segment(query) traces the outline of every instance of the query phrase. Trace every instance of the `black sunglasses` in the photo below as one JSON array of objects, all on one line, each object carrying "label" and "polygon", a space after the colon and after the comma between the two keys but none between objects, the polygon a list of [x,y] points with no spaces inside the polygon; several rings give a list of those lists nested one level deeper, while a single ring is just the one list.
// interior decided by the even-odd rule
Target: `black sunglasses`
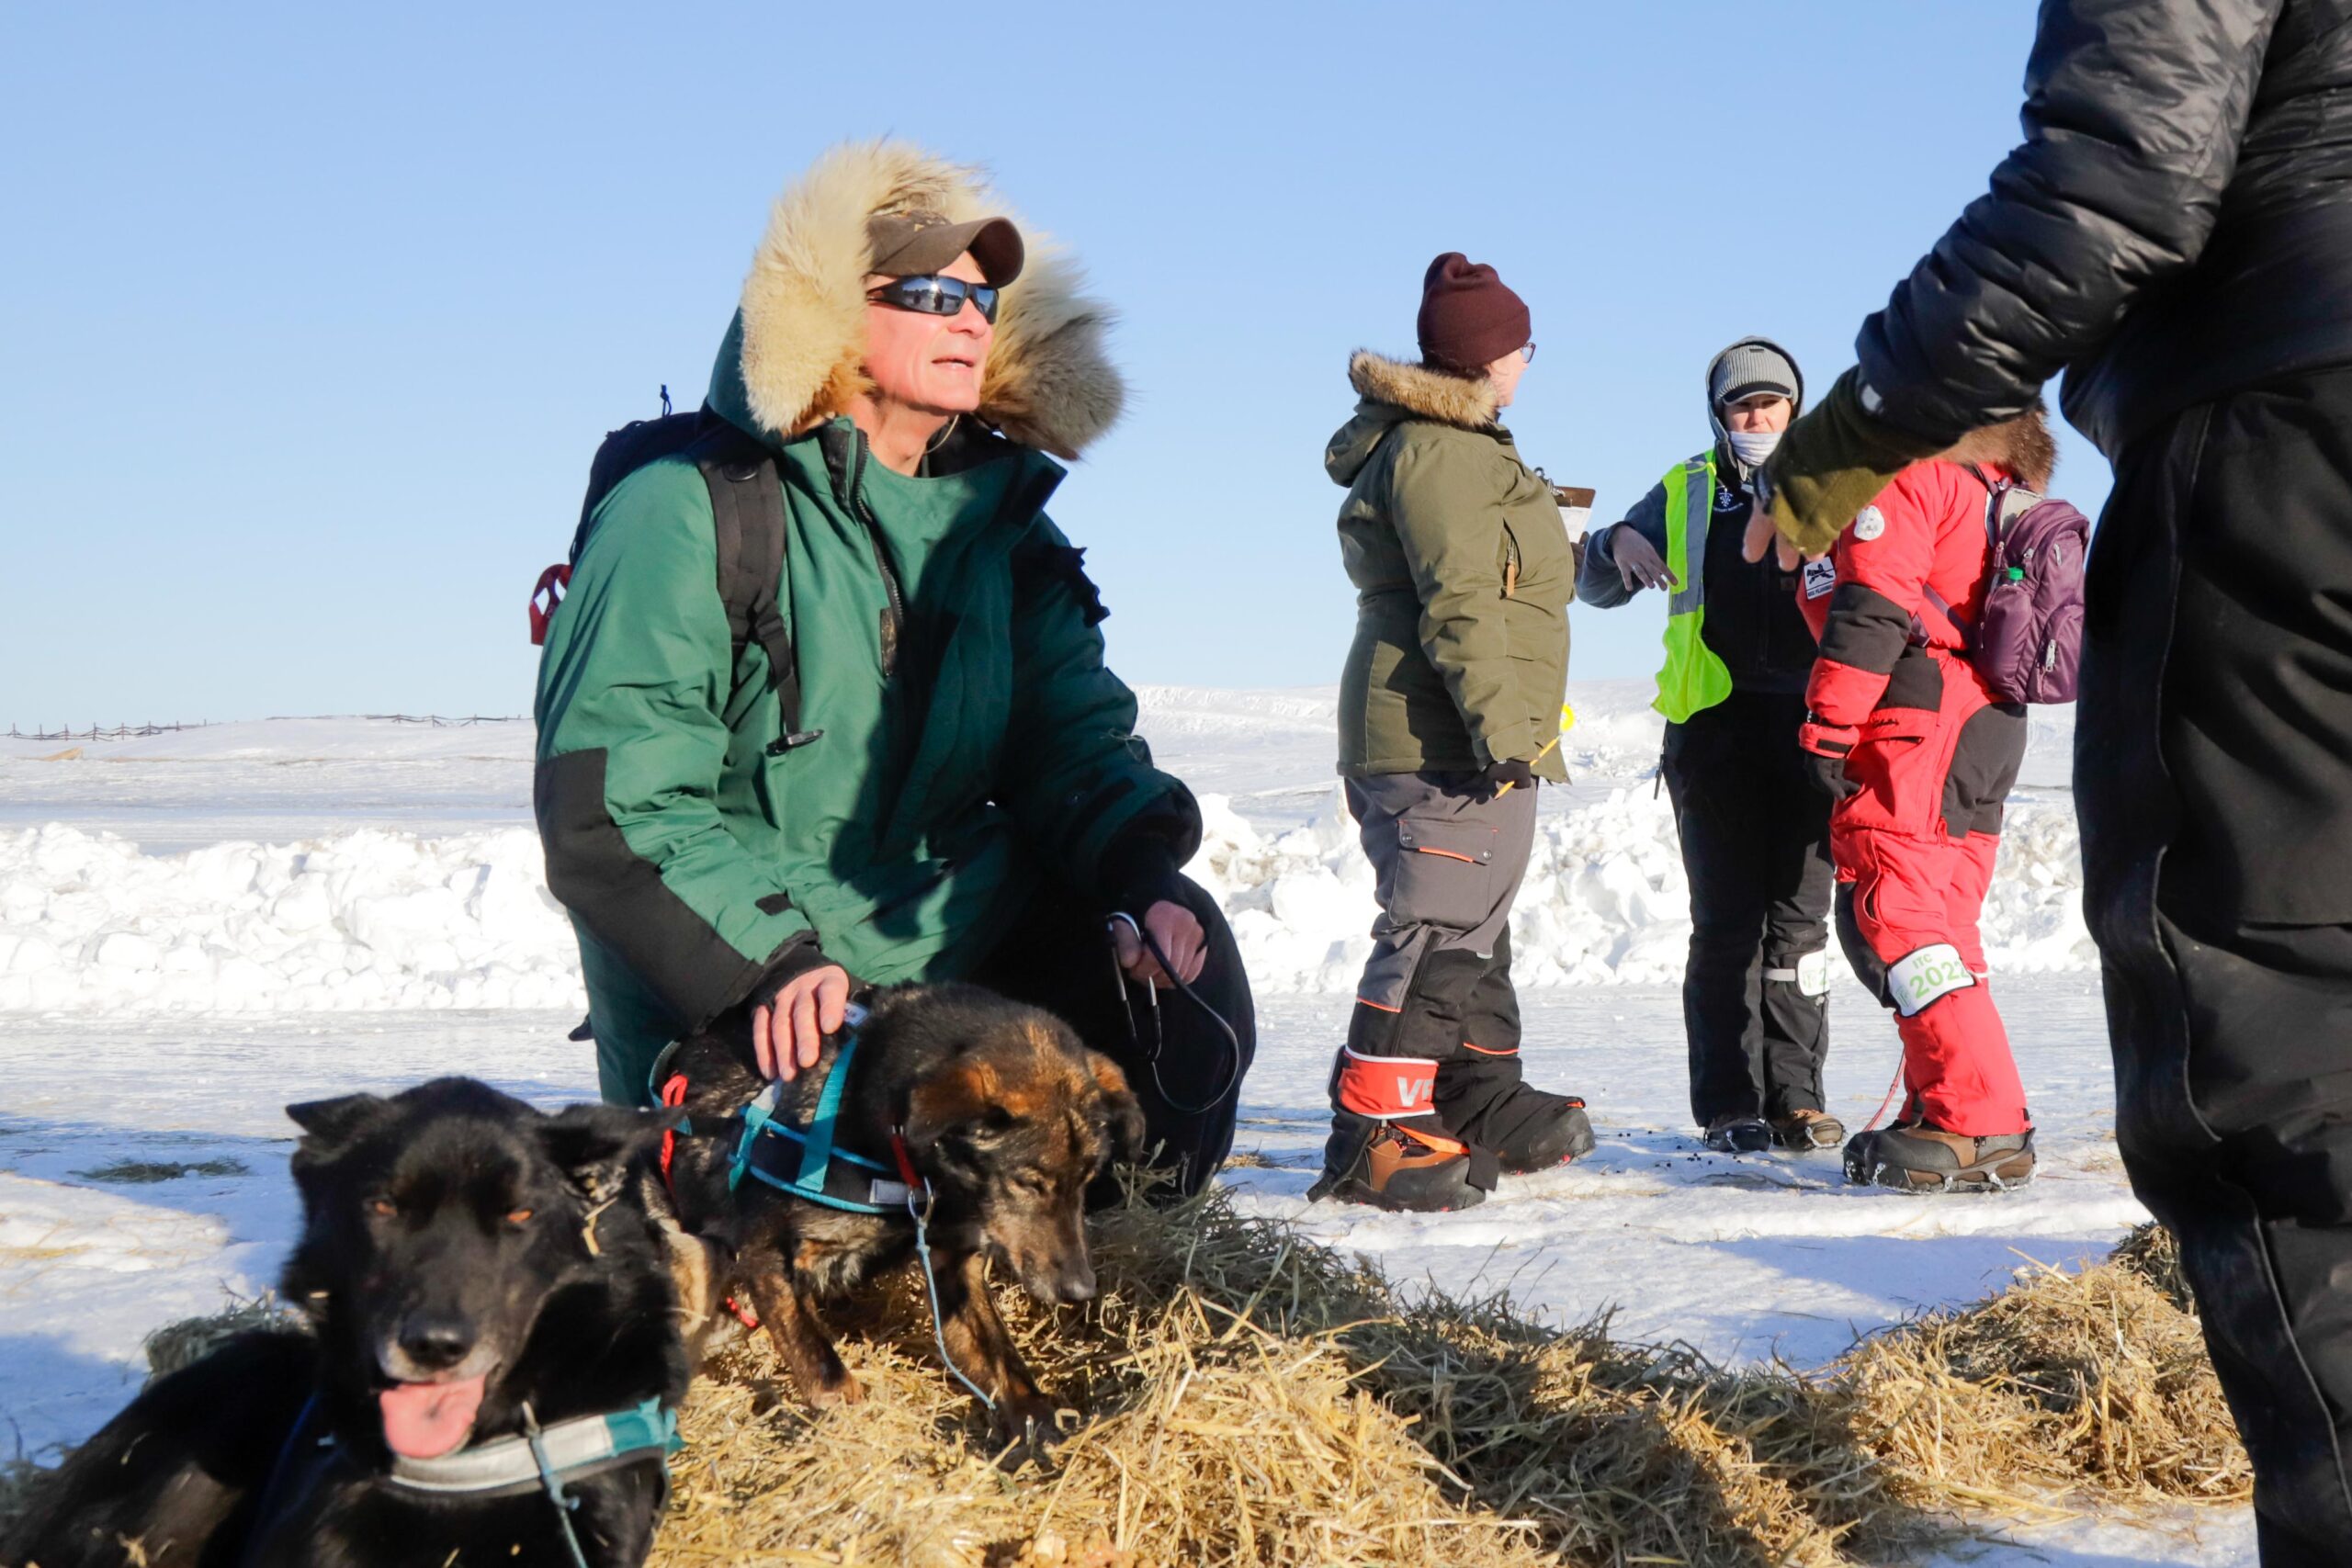
[{"label": "black sunglasses", "polygon": [[934,275],[921,275],[897,278],[868,292],[867,299],[895,308],[951,318],[958,314],[967,298],[978,309],[983,319],[992,324],[996,319],[1001,291],[996,287],[971,283],[956,277]]}]

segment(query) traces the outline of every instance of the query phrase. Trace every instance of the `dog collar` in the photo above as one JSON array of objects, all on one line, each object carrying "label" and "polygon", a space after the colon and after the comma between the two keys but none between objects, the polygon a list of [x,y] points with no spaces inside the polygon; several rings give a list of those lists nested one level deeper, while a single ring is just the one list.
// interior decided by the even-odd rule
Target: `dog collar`
[{"label": "dog collar", "polygon": [[652,1398],[627,1410],[570,1418],[527,1433],[497,1438],[432,1460],[394,1456],[386,1479],[405,1489],[437,1495],[480,1494],[514,1489],[550,1489],[549,1482],[582,1474],[649,1452],[673,1452],[680,1447],[675,1413]]}]

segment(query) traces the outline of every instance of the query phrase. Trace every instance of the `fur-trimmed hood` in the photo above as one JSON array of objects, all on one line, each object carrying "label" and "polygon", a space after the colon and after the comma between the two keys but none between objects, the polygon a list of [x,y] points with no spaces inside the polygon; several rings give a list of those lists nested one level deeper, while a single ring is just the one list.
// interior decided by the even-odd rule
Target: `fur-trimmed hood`
[{"label": "fur-trimmed hood", "polygon": [[[956,221],[1011,213],[976,168],[947,162],[901,141],[843,143],[822,155],[775,204],[714,370],[709,396],[713,409],[746,428],[776,439],[796,435],[837,414],[865,388],[865,279],[871,267],[865,220],[877,212],[934,210]],[[1015,218],[1027,248],[1024,270],[1003,292],[977,416],[1019,445],[1073,459],[1115,423],[1125,402],[1125,384],[1107,356],[1104,338],[1115,316],[1102,302],[1082,292],[1080,273],[1049,240]]]},{"label": "fur-trimmed hood", "polygon": [[1333,435],[1326,450],[1326,469],[1338,484],[1350,485],[1390,427],[1407,420],[1426,420],[1475,431],[1494,431],[1500,412],[1495,384],[1485,377],[1468,378],[1358,349],[1350,358],[1349,379],[1361,400],[1354,416]]},{"label": "fur-trimmed hood", "polygon": [[1974,430],[1937,457],[1937,460],[1963,464],[1997,464],[2013,476],[2019,486],[2037,492],[2046,492],[2053,473],[2057,456],[2055,441],[2048,424],[2046,405],[2038,400],[2030,409],[2010,420]]}]

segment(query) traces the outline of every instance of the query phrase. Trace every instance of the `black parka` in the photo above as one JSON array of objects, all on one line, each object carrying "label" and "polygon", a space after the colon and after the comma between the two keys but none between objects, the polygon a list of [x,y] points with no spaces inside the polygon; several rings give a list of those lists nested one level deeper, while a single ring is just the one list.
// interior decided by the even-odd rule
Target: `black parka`
[{"label": "black parka", "polygon": [[1995,170],[1991,183],[1862,330],[1857,347],[1863,379],[1886,422],[1940,442],[2025,411],[2048,378],[2068,366],[2063,409],[2110,457],[2162,416],[2281,373],[2352,363],[2352,0],[2045,0],[2026,74],[2025,141]]}]

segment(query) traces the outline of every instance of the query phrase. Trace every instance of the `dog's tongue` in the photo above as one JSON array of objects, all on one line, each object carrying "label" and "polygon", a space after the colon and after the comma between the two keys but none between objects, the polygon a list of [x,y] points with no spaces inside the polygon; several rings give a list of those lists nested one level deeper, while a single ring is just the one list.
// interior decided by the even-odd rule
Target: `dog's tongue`
[{"label": "dog's tongue", "polygon": [[466,1442],[483,1396],[486,1378],[479,1375],[469,1379],[440,1382],[413,1382],[395,1385],[379,1394],[385,1441],[396,1455],[414,1459],[435,1459],[454,1450]]}]

